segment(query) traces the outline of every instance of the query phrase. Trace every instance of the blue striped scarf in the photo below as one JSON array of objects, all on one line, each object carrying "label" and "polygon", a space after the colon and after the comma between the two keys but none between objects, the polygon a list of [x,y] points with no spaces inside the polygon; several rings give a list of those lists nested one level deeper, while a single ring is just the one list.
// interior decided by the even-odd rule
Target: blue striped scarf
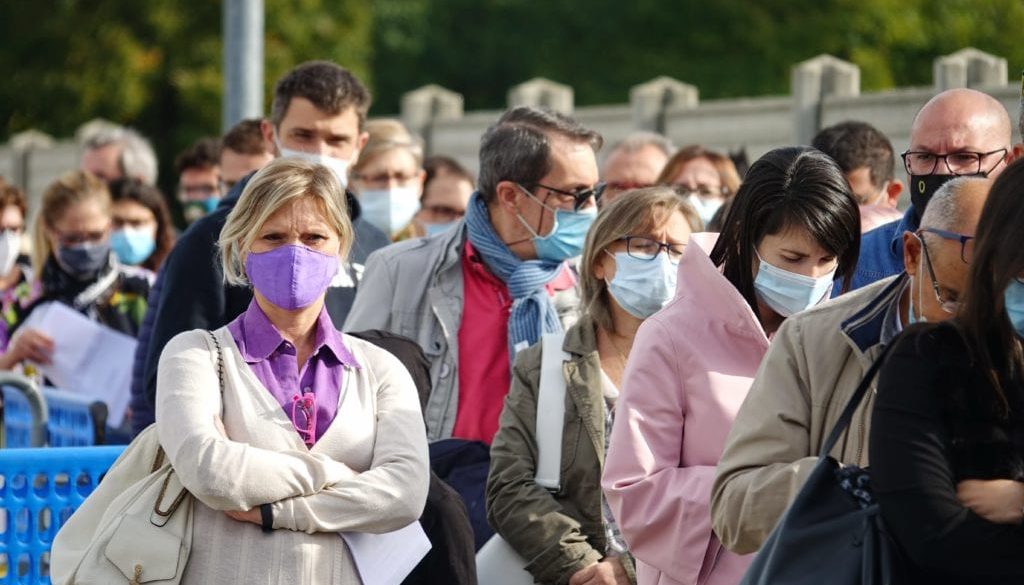
[{"label": "blue striped scarf", "polygon": [[528,347],[540,340],[542,333],[558,333],[563,330],[556,311],[544,286],[561,273],[564,263],[545,260],[521,260],[502,241],[494,229],[485,203],[478,193],[474,193],[469,203],[465,217],[469,241],[482,257],[487,267],[505,283],[513,300],[508,326],[508,342],[511,362],[513,362],[518,349]]}]

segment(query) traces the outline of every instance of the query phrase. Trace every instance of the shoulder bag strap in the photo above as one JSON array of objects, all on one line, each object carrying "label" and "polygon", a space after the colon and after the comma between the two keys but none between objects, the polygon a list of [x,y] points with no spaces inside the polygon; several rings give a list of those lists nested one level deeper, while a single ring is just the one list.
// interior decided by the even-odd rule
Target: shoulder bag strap
[{"label": "shoulder bag strap", "polygon": [[564,333],[552,333],[542,335],[541,346],[542,355],[537,405],[536,432],[538,448],[538,459],[535,477],[536,484],[554,492],[560,489],[560,472],[562,449],[562,437],[564,425],[566,385],[563,370],[563,362],[569,358],[568,354],[561,349],[564,341]]},{"label": "shoulder bag strap", "polygon": [[[173,467],[165,477],[153,510],[154,514],[153,519],[154,524],[161,526],[173,515],[185,498],[187,491],[182,487],[168,508],[162,508],[162,504],[167,494],[168,488],[172,479]],[[224,375],[223,352],[219,341],[213,331],[206,331],[215,347],[219,385],[219,391],[223,397],[224,388]],[[158,446],[156,457],[151,472],[154,472],[162,466],[165,458],[165,453],[162,446]]]},{"label": "shoulder bag strap", "polygon": [[862,401],[877,374],[895,343],[895,341],[887,345],[868,370],[839,417],[827,439],[822,446],[819,457],[825,457],[829,455],[841,436],[845,432],[851,421],[856,410]]}]

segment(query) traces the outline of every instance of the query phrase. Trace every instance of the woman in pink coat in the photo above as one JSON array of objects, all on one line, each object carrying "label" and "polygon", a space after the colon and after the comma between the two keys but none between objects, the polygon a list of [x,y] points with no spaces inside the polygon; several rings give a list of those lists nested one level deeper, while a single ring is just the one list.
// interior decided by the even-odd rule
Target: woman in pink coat
[{"label": "woman in pink coat", "polygon": [[738,584],[751,558],[727,552],[712,532],[709,505],[714,472],[734,417],[744,399],[774,332],[786,317],[828,298],[836,277],[847,287],[858,257],[860,229],[858,207],[838,165],[815,149],[791,147],[773,150],[753,164],[737,194],[720,236],[695,234],[679,266],[676,294],[672,302],[645,322],[638,331],[618,401],[602,485],[620,529],[636,559],[638,585]]}]

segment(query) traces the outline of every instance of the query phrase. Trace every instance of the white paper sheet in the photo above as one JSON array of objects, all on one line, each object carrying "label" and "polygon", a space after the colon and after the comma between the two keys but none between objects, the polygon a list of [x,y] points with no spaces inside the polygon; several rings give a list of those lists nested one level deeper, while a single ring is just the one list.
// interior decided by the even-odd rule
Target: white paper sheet
[{"label": "white paper sheet", "polygon": [[359,533],[341,533],[342,537],[348,546],[357,569],[364,585],[399,585],[411,572],[432,547],[418,520],[399,530],[381,534]]},{"label": "white paper sheet", "polygon": [[40,371],[58,388],[77,393],[105,402],[108,407],[108,425],[115,427],[121,426],[130,398],[131,367],[136,346],[135,339],[93,321],[62,303],[52,302],[38,306],[21,327],[39,330],[52,338],[55,344],[51,365],[39,366]]}]

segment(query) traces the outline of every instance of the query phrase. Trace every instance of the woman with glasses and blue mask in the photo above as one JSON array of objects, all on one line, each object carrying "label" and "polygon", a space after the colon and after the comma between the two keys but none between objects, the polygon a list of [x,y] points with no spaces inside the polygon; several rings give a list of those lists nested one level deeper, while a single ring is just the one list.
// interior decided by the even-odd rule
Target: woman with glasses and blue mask
[{"label": "woman with glasses and blue mask", "polygon": [[136,336],[145,313],[151,280],[151,272],[122,264],[112,249],[112,201],[107,185],[86,171],[73,171],[64,175],[49,186],[43,194],[33,233],[33,268],[41,284],[41,295],[26,312],[22,321],[40,304],[52,301],[64,303],[99,323],[131,336]]},{"label": "woman with glasses and blue mask", "polygon": [[941,305],[959,304],[957,316],[948,322],[910,326],[897,341],[880,373],[869,444],[872,486],[886,524],[908,563],[905,583],[1021,583],[1024,579],[1024,531],[1020,530],[1024,517],[1024,230],[1024,165],[1015,162],[994,181],[977,227],[965,293],[959,300],[945,299]]},{"label": "woman with glasses and blue mask", "polygon": [[359,199],[362,215],[368,222],[387,234],[394,242],[423,235],[413,220],[419,210],[426,174],[423,168],[423,150],[418,140],[397,120],[382,119],[368,121],[364,127],[370,137],[351,170],[351,187]]},{"label": "woman with glasses and blue mask", "polygon": [[[633,561],[601,494],[600,475],[619,388],[637,329],[645,319],[661,309],[675,294],[677,267],[691,233],[701,226],[695,211],[669,187],[657,187],[626,192],[601,210],[588,233],[579,266],[582,314],[579,321],[567,330],[562,348],[543,348],[540,342],[518,355],[511,386],[491,450],[491,466],[487,489],[487,507],[490,524],[524,559],[540,559],[529,568],[538,583],[636,583]],[[538,468],[538,434],[551,432],[536,427],[542,353],[562,349],[570,356],[563,369],[567,399],[562,431],[561,484],[565,488],[555,493],[533,480]]]},{"label": "woman with glasses and blue mask", "polygon": [[636,561],[639,585],[730,584],[738,583],[751,558],[726,552],[711,529],[710,499],[715,470],[733,420],[766,353],[770,340],[785,318],[827,299],[833,286],[846,286],[856,264],[860,231],[858,206],[840,169],[831,159],[813,148],[794,147],[772,150],[752,165],[734,199],[721,234],[697,234],[690,240],[678,268],[678,284],[674,300],[640,327],[620,395],[602,482],[611,511]]}]

